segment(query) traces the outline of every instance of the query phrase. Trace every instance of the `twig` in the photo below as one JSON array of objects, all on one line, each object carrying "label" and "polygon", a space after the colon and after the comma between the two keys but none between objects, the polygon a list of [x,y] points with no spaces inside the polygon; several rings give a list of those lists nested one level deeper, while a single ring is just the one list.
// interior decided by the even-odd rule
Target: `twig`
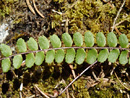
[{"label": "twig", "polygon": [[128,92],[127,94],[127,98],[130,98],[130,96]]},{"label": "twig", "polygon": [[60,15],[64,14],[61,12],[55,11],[57,10],[52,9],[52,12],[54,12]]},{"label": "twig", "polygon": [[118,35],[122,35],[121,34],[117,27],[114,28],[115,30],[118,34]]},{"label": "twig", "polygon": [[125,72],[126,75],[129,81],[130,81],[130,78],[128,72]]},{"label": "twig", "polygon": [[[118,12],[117,13],[117,14],[114,20],[113,25],[114,26],[119,15],[126,1],[127,0],[124,0],[124,1],[121,6]],[[111,32],[113,32],[114,28],[112,28]]]},{"label": "twig", "polygon": [[23,88],[23,84],[22,82],[20,86],[20,90],[19,94],[20,98],[22,98],[22,92]]},{"label": "twig", "polygon": [[72,98],[76,98],[75,97],[72,92]]},{"label": "twig", "polygon": [[74,78],[76,78],[76,76],[75,72],[73,68],[73,65],[69,64],[69,66],[72,72]]},{"label": "twig", "polygon": [[128,19],[128,18],[121,21],[120,22],[115,24],[115,25],[112,26],[112,28],[114,28],[122,23]]},{"label": "twig", "polygon": [[35,98],[35,95],[31,95],[30,97],[25,97],[28,98]]},{"label": "twig", "polygon": [[67,17],[65,25],[65,30],[67,34],[68,32],[68,25],[69,21]]},{"label": "twig", "polygon": [[27,5],[32,13],[35,15],[36,14],[34,10],[29,1],[30,0],[26,0]]},{"label": "twig", "polygon": [[95,73],[94,72],[93,70],[92,73],[92,74],[96,81],[98,81],[98,79]]},{"label": "twig", "polygon": [[38,9],[35,3],[35,0],[33,0],[33,4],[35,9],[39,15],[43,18],[44,18],[44,17]]},{"label": "twig", "polygon": [[23,93],[19,92],[19,98],[22,98],[22,94]]},{"label": "twig", "polygon": [[24,90],[23,89],[23,83],[21,83],[20,87],[20,91]]},{"label": "twig", "polygon": [[67,95],[67,98],[71,98],[69,96],[68,88],[66,91]]},{"label": "twig", "polygon": [[130,88],[126,87],[119,79],[116,73],[114,72],[117,79],[120,83],[125,89],[130,90]]},{"label": "twig", "polygon": [[111,77],[116,67],[114,66],[111,71],[110,73]]},{"label": "twig", "polygon": [[78,75],[70,84],[66,86],[64,90],[58,95],[60,96],[67,88],[68,90],[68,87],[72,85],[77,79],[83,75],[86,71],[97,63],[97,61],[94,62],[94,63],[89,66]]},{"label": "twig", "polygon": [[44,97],[49,98],[48,96],[39,89],[37,85],[34,85],[35,87]]},{"label": "twig", "polygon": [[13,69],[12,72],[15,78],[18,78],[18,74],[17,76],[14,71]]}]

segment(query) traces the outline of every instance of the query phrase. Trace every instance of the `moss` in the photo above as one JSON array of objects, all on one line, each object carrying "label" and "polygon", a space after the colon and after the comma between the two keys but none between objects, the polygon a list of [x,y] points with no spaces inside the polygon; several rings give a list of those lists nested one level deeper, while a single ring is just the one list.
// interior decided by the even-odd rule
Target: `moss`
[{"label": "moss", "polygon": [[[98,84],[97,86],[93,88],[90,90],[89,89],[90,95],[92,98],[98,98],[96,97],[103,98],[123,98],[127,97],[122,94],[124,93],[120,93],[118,89],[117,91],[114,87],[110,86],[106,88],[107,87],[100,89],[100,87],[98,87]],[[115,89],[115,90],[114,91],[114,89]]]},{"label": "moss", "polygon": [[[116,16],[117,12],[119,9],[122,3],[122,1],[116,0],[111,3],[103,3],[103,1],[101,0],[79,0],[71,2],[64,1],[65,4],[59,0],[54,1],[61,6],[58,10],[62,10],[60,11],[65,13],[63,14],[62,19],[64,20],[69,19],[69,32],[73,33],[78,31],[80,32],[88,30],[92,31],[94,33],[100,32],[107,33],[111,31],[113,24],[114,19]],[[123,23],[118,26],[117,27],[121,33],[129,34],[127,33],[130,32],[129,27],[129,19],[126,19],[127,24],[125,23]],[[120,22],[121,21],[126,18],[123,18],[126,13],[127,15],[127,11],[129,11],[129,9],[125,10],[122,10],[121,14],[120,12],[120,16],[117,20],[116,23]],[[58,25],[59,27],[60,22],[59,22],[53,18],[52,23],[53,24],[59,24],[52,27],[56,28]],[[128,0],[126,4],[128,5]],[[111,4],[115,4],[114,6]],[[128,16],[129,18],[129,15]]]},{"label": "moss", "polygon": [[75,91],[78,91],[76,92],[75,93],[76,97],[79,98],[90,98],[90,96],[88,90],[86,86],[86,80],[81,77],[80,79],[75,82],[74,81]]},{"label": "moss", "polygon": [[0,14],[1,12],[0,17],[5,17],[5,16],[10,14],[12,10],[12,8],[15,2],[19,1],[17,0],[1,0],[0,3],[1,7],[0,5]]},{"label": "moss", "polygon": [[52,0],[55,2],[61,3],[65,1],[63,0]]},{"label": "moss", "polygon": [[52,19],[51,26],[52,29],[58,26],[59,27],[62,21],[62,15],[54,14],[55,15],[51,15]]},{"label": "moss", "polygon": [[[96,0],[84,0],[82,1],[77,1],[71,9],[70,6],[73,5],[68,3],[68,6],[65,5],[61,7],[61,10],[64,10],[65,12],[66,17],[69,19],[69,27],[70,32],[76,32],[78,30],[90,30],[95,33],[101,31],[109,32],[109,27],[106,27],[112,24],[112,20],[111,16],[112,14],[116,14],[116,10],[114,7],[113,9],[107,4],[103,4],[103,2],[99,0],[98,1]],[[55,20],[52,20],[52,24],[54,21]],[[109,19],[109,23],[108,21]]]}]

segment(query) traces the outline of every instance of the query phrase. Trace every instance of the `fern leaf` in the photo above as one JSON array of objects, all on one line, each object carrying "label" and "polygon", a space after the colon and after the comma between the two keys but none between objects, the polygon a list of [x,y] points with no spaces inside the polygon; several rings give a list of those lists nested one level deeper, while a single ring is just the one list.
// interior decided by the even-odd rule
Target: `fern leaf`
[{"label": "fern leaf", "polygon": [[[71,37],[68,33],[66,33],[62,34],[62,40],[66,47],[68,47],[71,49],[67,49],[65,54],[63,49],[56,50],[56,52],[54,48],[60,48],[61,46],[61,41],[59,37],[57,35],[53,34],[50,38],[51,45],[54,47],[46,52],[46,56],[45,56],[43,51],[38,52],[36,53],[36,57],[34,57],[34,51],[35,53],[37,49],[38,51],[38,45],[39,43],[40,48],[43,49],[48,49],[50,45],[49,42],[49,40],[44,36],[40,36],[38,39],[38,44],[37,43],[32,37],[27,41],[27,46],[26,44],[26,42],[21,38],[17,40],[17,48],[20,53],[21,54],[16,55],[12,55],[12,51],[10,47],[8,45],[2,44],[1,43],[0,48],[1,54],[5,57],[9,57],[9,58],[1,58],[4,59],[1,63],[2,68],[3,72],[7,72],[10,70],[11,64],[10,57],[14,57],[13,58],[13,65],[15,69],[19,69],[23,60],[22,55],[27,53],[27,47],[28,45],[29,50],[32,50],[26,55],[26,59],[25,62],[27,67],[30,68],[34,65],[34,62],[36,65],[40,65],[44,62],[44,58],[46,63],[50,64],[55,60],[56,63],[62,63],[65,57],[65,62],[69,64],[73,63],[74,61],[74,59],[77,64],[82,64],[86,57],[86,62],[89,64],[91,64],[95,62],[96,60],[102,63],[108,58],[108,61],[112,63],[116,62],[119,56],[119,63],[123,65],[124,65],[127,63],[129,63],[130,65],[130,56],[128,60],[127,56],[128,54],[128,49],[124,49],[120,54],[120,52],[119,49],[113,48],[114,49],[109,52],[108,49],[106,49],[100,50],[99,54],[98,54],[96,49],[90,49],[86,54],[86,52],[83,48],[79,48],[83,46],[83,37],[80,32],[76,32],[73,36],[73,41]],[[107,36],[107,41],[106,38],[102,32],[98,32],[96,36],[96,40],[97,44],[99,47],[98,49],[100,49],[106,45],[106,40],[109,47],[116,47],[117,45],[117,39],[116,35],[112,32],[108,33]],[[90,32],[86,32],[84,36],[84,40],[87,47],[93,47],[94,43],[94,39],[95,41],[93,34]],[[129,43],[127,36],[125,34],[121,34],[119,37],[119,43],[122,48],[127,48],[127,47]],[[75,47],[76,45],[78,47],[76,55],[75,54],[75,50],[72,46],[74,40]]]},{"label": "fern leaf", "polygon": [[64,33],[63,35],[62,33],[62,39],[66,47],[71,47],[73,42],[71,37],[68,33]]},{"label": "fern leaf", "polygon": [[65,59],[66,63],[70,64],[73,63],[75,56],[75,51],[72,47],[71,49],[67,49]]},{"label": "fern leaf", "polygon": [[86,32],[84,36],[85,43],[87,47],[92,47],[94,44],[94,38],[92,33],[90,32]]},{"label": "fern leaf", "polygon": [[128,45],[128,39],[126,35],[125,34],[121,34],[119,37],[119,42],[122,48],[126,48]]},{"label": "fern leaf", "polygon": [[117,60],[120,53],[119,49],[115,49],[111,50],[108,57],[108,61],[112,63],[116,62],[116,60]]},{"label": "fern leaf", "polygon": [[107,43],[109,47],[116,47],[117,45],[117,39],[116,35],[112,32],[110,32],[109,34],[108,32],[107,39]]},{"label": "fern leaf", "polygon": [[44,52],[42,51],[38,52],[37,51],[35,58],[35,64],[37,65],[41,65],[43,63],[44,59]]},{"label": "fern leaf", "polygon": [[102,32],[98,32],[96,35],[97,46],[98,45],[100,47],[104,47],[106,44],[106,38]]},{"label": "fern leaf", "polygon": [[47,51],[45,61],[46,63],[51,64],[54,60],[55,55],[55,51],[53,50],[49,50],[51,51]]},{"label": "fern leaf", "polygon": [[58,63],[59,63],[63,62],[64,58],[64,56],[65,54],[63,49],[60,49],[56,51],[55,57],[55,61]]},{"label": "fern leaf", "polygon": [[27,47],[25,42],[24,39],[20,38],[17,40],[17,44],[16,45],[18,49],[18,51],[22,53],[22,52],[26,52],[27,51]]},{"label": "fern leaf", "polygon": [[86,54],[85,50],[80,48],[80,49],[77,50],[76,57],[75,59],[76,63],[80,65],[81,64],[84,62],[86,55]]},{"label": "fern leaf", "polygon": [[21,66],[23,60],[22,55],[16,55],[15,57],[14,55],[13,61],[13,65],[15,69],[19,69]]},{"label": "fern leaf", "polygon": [[2,44],[1,43],[0,48],[1,52],[3,56],[7,57],[11,55],[12,55],[12,51],[10,47],[8,45]]},{"label": "fern leaf", "polygon": [[27,42],[28,48],[33,51],[38,50],[38,46],[37,42],[33,39],[35,38],[30,37],[28,41]]},{"label": "fern leaf", "polygon": [[25,62],[27,67],[30,68],[34,65],[35,59],[35,58],[33,53],[30,53],[26,55],[26,59]]},{"label": "fern leaf", "polygon": [[97,50],[95,49],[90,49],[92,50],[88,50],[86,61],[88,64],[92,64],[96,61],[97,55]]},{"label": "fern leaf", "polygon": [[52,43],[53,48],[57,48],[61,47],[61,42],[58,36],[54,34],[50,37],[51,45]]},{"label": "fern leaf", "polygon": [[41,49],[48,49],[49,47],[49,43],[48,39],[44,36],[40,36],[38,39],[38,43],[39,43]]},{"label": "fern leaf", "polygon": [[108,49],[102,49],[104,50],[100,50],[98,57],[97,61],[98,60],[101,64],[102,62],[103,64],[104,60],[105,62],[108,57],[108,53],[109,55]]},{"label": "fern leaf", "polygon": [[4,73],[9,71],[11,66],[11,62],[9,58],[2,60],[2,70]]},{"label": "fern leaf", "polygon": [[120,64],[125,65],[128,61],[127,57],[128,53],[129,52],[125,50],[123,51],[122,51],[119,58],[119,62]]},{"label": "fern leaf", "polygon": [[73,40],[76,46],[81,47],[83,44],[83,38],[81,33],[77,32],[73,34]]}]

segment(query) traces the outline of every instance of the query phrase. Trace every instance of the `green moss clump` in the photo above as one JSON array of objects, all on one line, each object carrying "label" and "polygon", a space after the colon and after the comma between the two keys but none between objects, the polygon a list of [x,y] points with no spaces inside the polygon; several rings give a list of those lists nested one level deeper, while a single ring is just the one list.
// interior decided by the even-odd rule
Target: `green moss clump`
[{"label": "green moss clump", "polygon": [[[111,3],[105,3],[101,0],[73,0],[67,1],[65,0],[64,2],[61,0],[54,0],[57,6],[58,4],[57,10],[63,12],[62,19],[65,20],[68,18],[69,22],[68,29],[69,27],[69,32],[73,33],[78,31],[79,32],[83,32],[87,30],[89,30],[95,34],[98,32],[108,33],[109,32],[112,30],[113,22],[122,3],[122,1],[116,0]],[[129,14],[128,16],[129,9],[125,10],[125,8],[124,6],[116,22],[117,23],[123,20],[127,21],[125,22],[124,22],[118,26],[117,25],[118,30],[122,33],[128,34],[129,31],[130,33],[129,26]],[[53,24],[57,24],[59,25],[55,25],[54,28],[58,26],[58,28],[60,23],[62,23],[58,21],[53,18],[52,23]],[[124,18],[124,14],[125,16],[127,13],[127,19]],[[51,16],[54,17],[56,16]]]},{"label": "green moss clump", "polygon": [[52,19],[51,26],[52,29],[58,26],[60,26],[60,25],[62,21],[62,15],[54,14],[56,15],[51,15]]},{"label": "green moss clump", "polygon": [[[74,6],[74,7],[66,11],[66,14],[70,21],[69,22],[71,26],[70,31],[74,31],[74,32],[78,30],[76,29],[86,30],[84,29],[89,30],[90,30],[95,33],[101,31],[109,32],[109,28],[111,28],[108,26],[112,25],[113,19],[111,18],[112,16],[112,14],[116,14],[116,10],[114,7],[113,9],[107,4],[103,4],[103,2],[99,0],[85,0],[83,1],[78,1]],[[78,27],[77,28],[77,29],[74,28]]]},{"label": "green moss clump", "polygon": [[86,86],[86,80],[81,77],[82,78],[78,79],[75,83],[74,81],[75,91],[78,91],[76,92],[75,93],[76,97],[79,98],[90,98],[90,96],[88,90]]},{"label": "green moss clump", "polygon": [[61,3],[65,1],[63,0],[52,0],[55,2]]},{"label": "green moss clump", "polygon": [[[69,22],[69,30],[70,32],[83,31],[90,30],[94,33],[96,33],[100,31],[105,32],[109,32],[111,27],[113,23],[114,18],[116,15],[117,11],[116,7],[112,8],[111,7],[110,5],[106,3],[107,4],[102,4],[104,3],[100,0],[79,0],[71,3],[69,2],[63,2],[65,3],[64,5],[62,1],[62,3],[57,1],[58,4],[62,6],[61,8],[60,6],[60,9],[63,13],[64,11],[63,18],[64,20],[68,18]],[[57,22],[54,21],[56,21],[53,17],[52,24],[53,23],[55,22],[57,24],[58,20]],[[52,16],[54,17],[56,16]]]},{"label": "green moss clump", "polygon": [[0,9],[0,14],[1,12],[0,17],[5,17],[5,16],[10,14],[11,13],[13,4],[19,0],[0,0],[0,6],[1,4]]},{"label": "green moss clump", "polygon": [[90,96],[93,98],[98,98],[96,97],[101,98],[125,98],[125,96],[121,93],[120,92],[115,90],[116,91],[112,90],[115,88],[110,87],[112,88],[108,88],[104,89],[106,88],[102,89],[98,89],[100,90],[96,89],[96,88],[97,87],[93,88],[93,90],[88,91],[90,92]]}]

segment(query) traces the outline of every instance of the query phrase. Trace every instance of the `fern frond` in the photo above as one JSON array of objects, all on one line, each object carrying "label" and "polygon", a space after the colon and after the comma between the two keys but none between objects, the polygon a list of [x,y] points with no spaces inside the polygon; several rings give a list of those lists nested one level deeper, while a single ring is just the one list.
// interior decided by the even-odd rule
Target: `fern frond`
[{"label": "fern frond", "polygon": [[[75,61],[78,65],[82,64],[85,60],[88,64],[91,64],[97,60],[97,61],[102,63],[106,61],[108,59],[109,62],[113,63],[117,61],[117,60],[119,56],[119,63],[123,65],[127,64],[128,62],[128,60],[130,65],[130,58],[128,55],[128,53],[130,50],[129,48],[127,48],[129,45],[128,39],[126,35],[125,34],[121,34],[118,40],[115,34],[112,32],[108,33],[106,38],[105,36],[102,32],[98,32],[95,39],[94,38],[93,34],[91,32],[87,32],[84,34],[84,38],[79,32],[75,32],[77,33],[74,33],[73,38],[67,33],[62,34],[62,40],[60,40],[60,38],[56,35],[54,34],[48,38],[50,38],[50,42],[49,44],[49,40],[44,36],[40,36],[38,39],[38,42],[33,38],[32,37],[26,42],[21,38],[18,39],[16,45],[17,51],[18,49],[17,54],[12,54],[11,48],[7,45],[3,44],[0,45],[1,57],[3,57],[4,58],[0,58],[1,63],[3,72],[7,72],[9,71],[11,66],[11,62],[10,58],[13,57],[13,61],[12,64],[15,69],[19,69],[23,60],[22,54],[25,54],[26,56],[25,62],[27,67],[30,68],[35,64],[36,65],[40,65],[43,63],[44,59],[46,63],[50,64],[54,62],[54,61],[57,63],[61,63],[65,60],[66,63],[71,64]],[[119,44],[118,46],[122,46],[121,47],[117,47],[116,48],[117,44],[119,39]],[[94,43],[95,45],[97,44],[98,47],[94,47]],[[63,42],[64,45],[61,44],[63,40]],[[53,48],[49,48],[52,45]],[[104,47],[107,45],[109,47]],[[93,41],[96,40],[96,43]],[[61,46],[66,46],[64,47]],[[96,50],[98,49],[99,51]],[[39,48],[40,46],[40,50]],[[129,57],[129,61],[128,58]]]}]

